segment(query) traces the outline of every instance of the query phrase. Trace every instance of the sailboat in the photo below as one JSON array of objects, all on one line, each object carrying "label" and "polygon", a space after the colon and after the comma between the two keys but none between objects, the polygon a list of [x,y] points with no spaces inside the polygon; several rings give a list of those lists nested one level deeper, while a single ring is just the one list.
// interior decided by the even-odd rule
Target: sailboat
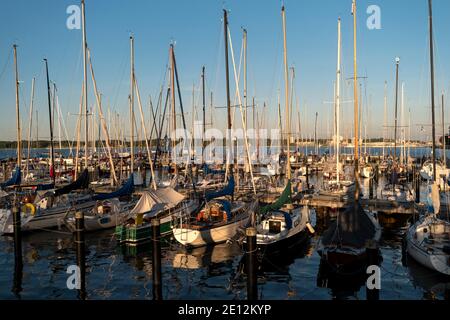
[{"label": "sailboat", "polygon": [[429,213],[421,217],[418,221],[411,225],[406,235],[407,253],[418,262],[428,268],[435,271],[446,275],[450,275],[450,222],[438,218],[440,207],[440,201],[439,188],[436,175],[436,156],[435,151],[436,147],[435,134],[435,116],[434,85],[434,56],[433,51],[434,47],[433,40],[432,7],[432,1],[428,0],[429,10],[430,51],[431,89],[432,124],[433,170],[433,184],[428,187],[428,201]]},{"label": "sailboat", "polygon": [[335,110],[336,124],[335,144],[336,148],[335,179],[332,178],[326,181],[325,185],[323,189],[318,192],[322,195],[329,196],[345,196],[354,190],[354,183],[353,181],[341,179],[342,165],[340,161],[340,110],[341,94],[340,90],[341,72],[341,21],[339,17],[338,22],[338,47],[337,62],[336,81],[335,100],[335,104],[336,112]]},{"label": "sailboat", "polygon": [[[197,247],[212,244],[222,243],[232,239],[237,233],[240,227],[247,225],[250,215],[250,205],[242,201],[234,201],[234,191],[235,185],[234,176],[228,177],[228,185],[219,191],[207,193],[205,197],[205,201],[196,215],[187,218],[183,215],[177,217],[177,224],[173,229],[173,233],[176,240],[183,245],[190,247]],[[232,197],[231,201],[226,197]]]},{"label": "sailboat", "polygon": [[198,200],[188,199],[183,195],[179,193],[170,187],[154,190],[145,190],[138,193],[140,197],[138,202],[130,208],[128,212],[124,213],[124,217],[121,223],[117,224],[115,231],[116,238],[119,243],[125,243],[131,245],[137,245],[151,239],[152,231],[151,220],[156,217],[160,220],[160,233],[163,237],[172,233],[172,229],[176,223],[175,218],[180,216],[187,217],[191,215],[194,211],[198,209]]},{"label": "sailboat", "polygon": [[[309,234],[315,233],[311,222],[311,216],[315,211],[306,206],[294,206],[292,203],[291,166],[290,161],[286,161],[287,182],[284,190],[278,199],[274,202],[257,210],[256,225],[257,237],[257,245],[260,251],[265,254],[280,252],[300,243],[307,239]],[[287,65],[286,25],[285,7],[282,6],[282,15],[284,39],[285,84],[286,104],[286,110],[287,144],[287,155],[286,159],[290,159],[290,121],[289,116],[290,112],[289,105],[289,97]]]},{"label": "sailboat", "polygon": [[355,139],[354,158],[355,198],[354,203],[343,212],[338,213],[336,220],[332,221],[329,227],[323,234],[318,245],[317,250],[323,260],[337,272],[356,269],[363,267],[367,262],[366,246],[369,243],[377,244],[381,237],[381,228],[378,222],[372,213],[362,207],[359,199],[358,166],[359,161],[358,138],[358,99],[356,45],[356,0],[353,0],[352,9],[354,32],[354,108]]}]

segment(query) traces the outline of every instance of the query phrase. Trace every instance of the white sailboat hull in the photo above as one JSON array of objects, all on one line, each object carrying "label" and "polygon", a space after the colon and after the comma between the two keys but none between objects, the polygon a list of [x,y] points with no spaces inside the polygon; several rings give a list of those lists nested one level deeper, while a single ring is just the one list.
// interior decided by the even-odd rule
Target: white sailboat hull
[{"label": "white sailboat hull", "polygon": [[407,250],[408,254],[418,262],[424,266],[430,269],[446,275],[450,275],[450,255],[445,253],[440,250],[431,250],[423,245],[424,241],[414,236],[414,235],[422,223],[418,222],[411,227],[408,231],[407,236]]},{"label": "white sailboat hull", "polygon": [[193,247],[197,247],[212,244],[222,243],[233,238],[236,234],[239,228],[243,227],[247,223],[247,219],[242,219],[219,227],[213,228],[204,229],[184,228],[174,228],[173,232],[175,239],[183,245]]}]

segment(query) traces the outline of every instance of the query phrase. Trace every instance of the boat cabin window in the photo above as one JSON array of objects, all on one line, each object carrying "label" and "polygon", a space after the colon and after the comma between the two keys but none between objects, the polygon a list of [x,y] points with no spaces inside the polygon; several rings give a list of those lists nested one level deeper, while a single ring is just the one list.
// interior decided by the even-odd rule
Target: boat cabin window
[{"label": "boat cabin window", "polygon": [[269,223],[269,232],[272,233],[280,233],[281,231],[281,221],[274,220],[270,220]]}]

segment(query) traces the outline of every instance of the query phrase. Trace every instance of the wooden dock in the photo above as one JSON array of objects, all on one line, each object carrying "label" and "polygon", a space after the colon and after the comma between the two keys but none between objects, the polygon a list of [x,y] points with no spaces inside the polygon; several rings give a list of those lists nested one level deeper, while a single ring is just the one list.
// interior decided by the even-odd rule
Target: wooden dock
[{"label": "wooden dock", "polygon": [[[413,215],[418,213],[420,209],[414,202],[402,201],[393,201],[378,199],[361,199],[361,203],[363,207],[369,210],[385,214],[398,214]],[[298,201],[299,204],[306,205],[318,208],[340,209],[344,209],[352,204],[354,200],[354,197],[342,196],[311,195],[307,195]]]}]

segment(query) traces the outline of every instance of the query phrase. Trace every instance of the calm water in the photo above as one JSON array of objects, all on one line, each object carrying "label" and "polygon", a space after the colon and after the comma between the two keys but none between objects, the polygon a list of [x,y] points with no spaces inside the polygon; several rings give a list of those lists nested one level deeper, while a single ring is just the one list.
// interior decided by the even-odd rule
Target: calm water
[{"label": "calm water", "polygon": [[[78,299],[77,291],[67,289],[66,284],[68,276],[66,270],[69,265],[77,263],[71,235],[59,233],[34,233],[23,237],[23,272],[21,284],[17,284],[21,273],[15,272],[13,241],[8,238],[0,238],[0,299]],[[163,250],[163,299],[246,299],[245,277],[242,273],[242,253],[239,246],[224,244],[209,248],[201,248],[186,252],[174,242],[170,242]],[[88,299],[152,299],[152,260],[150,248],[143,248],[138,252],[118,247],[112,237],[112,232],[106,231],[87,235],[86,240],[87,249],[86,260],[87,265],[86,278]],[[318,285],[320,258],[315,249],[319,237],[318,233],[306,246],[300,247],[290,256],[275,260],[265,259],[258,277],[260,297],[264,299],[366,299],[364,281],[352,281],[342,284],[331,284],[332,288],[324,288]],[[444,299],[445,287],[450,288],[450,280],[425,269],[413,261],[402,259],[401,240],[402,228],[391,232],[385,232],[381,246],[383,261],[381,265],[382,286],[379,299]]]},{"label": "calm water", "polygon": [[[14,247],[12,238],[0,237],[0,299],[78,299],[78,291],[67,289],[66,282],[69,276],[66,272],[68,266],[76,264],[76,254],[71,233],[56,230],[52,232],[42,232],[23,235],[23,270],[15,270]],[[163,277],[163,299],[246,299],[246,278],[243,269],[243,253],[237,244],[225,244],[207,248],[200,248],[187,252],[173,240],[169,239],[162,249]],[[88,299],[152,299],[152,255],[151,248],[145,246],[137,250],[117,246],[111,230],[86,235],[86,290]],[[258,277],[258,291],[261,299],[304,299],[308,300],[349,299],[366,299],[365,282],[355,275],[350,281],[335,281],[329,279],[327,288],[323,283],[321,276],[319,280],[320,258],[316,250],[316,246],[328,222],[318,222],[316,235],[306,244],[282,259],[264,259]],[[407,227],[406,223],[392,228],[384,228],[381,246],[383,260],[381,266],[381,282],[380,299],[444,299],[450,288],[450,279],[438,275],[402,256],[402,237]]]},{"label": "calm water", "polygon": [[[414,157],[431,156],[431,148],[422,147],[410,148],[410,155]],[[17,154],[17,149],[0,149],[0,160],[10,158],[15,158]],[[372,155],[378,156],[383,154],[383,148],[379,147],[367,147],[367,150],[363,146],[361,149],[362,153],[366,152]],[[49,149],[34,149],[30,150],[30,157],[48,157]],[[334,153],[334,148],[325,146],[321,146],[319,150],[320,155]],[[300,151],[304,154],[311,154],[315,151],[313,147],[300,147]],[[67,158],[70,154],[70,149],[55,149],[55,151]],[[353,154],[353,148],[341,147],[341,154]],[[393,152],[393,147],[385,147],[385,154],[388,155]],[[443,153],[441,149],[436,149],[437,158],[442,158]],[[242,146],[238,146],[238,154],[244,154],[245,151]],[[271,147],[271,152],[275,153],[279,152],[279,147]],[[218,158],[222,155],[221,149],[217,147],[216,151]],[[450,150],[446,149],[446,156],[448,160],[450,157]],[[397,155],[400,156],[401,148],[397,147]],[[75,149],[72,149],[73,153],[75,153]],[[145,149],[140,150],[145,153]],[[26,154],[25,150],[23,154]]]}]

